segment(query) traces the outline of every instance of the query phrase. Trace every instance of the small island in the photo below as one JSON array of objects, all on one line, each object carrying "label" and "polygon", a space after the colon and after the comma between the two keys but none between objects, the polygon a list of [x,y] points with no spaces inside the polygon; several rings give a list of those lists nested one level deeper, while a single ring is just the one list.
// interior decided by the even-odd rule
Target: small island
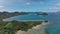
[{"label": "small island", "polygon": [[49,14],[45,13],[38,13],[37,15],[43,16],[47,16]]}]

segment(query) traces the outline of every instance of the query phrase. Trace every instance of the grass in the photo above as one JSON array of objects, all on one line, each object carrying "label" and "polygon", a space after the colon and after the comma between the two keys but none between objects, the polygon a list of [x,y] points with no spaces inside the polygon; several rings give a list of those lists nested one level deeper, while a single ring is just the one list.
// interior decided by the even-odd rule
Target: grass
[{"label": "grass", "polygon": [[[4,31],[10,32],[13,34],[14,33],[19,30],[25,31],[29,31],[27,30],[30,29],[34,26],[41,24],[43,21],[29,21],[25,22],[15,21],[9,21],[11,22],[6,22],[2,24],[1,24],[0,29],[0,33],[3,34],[6,32]],[[0,23],[4,22],[2,21],[0,21]],[[7,30],[8,30],[9,31],[7,31]]]}]

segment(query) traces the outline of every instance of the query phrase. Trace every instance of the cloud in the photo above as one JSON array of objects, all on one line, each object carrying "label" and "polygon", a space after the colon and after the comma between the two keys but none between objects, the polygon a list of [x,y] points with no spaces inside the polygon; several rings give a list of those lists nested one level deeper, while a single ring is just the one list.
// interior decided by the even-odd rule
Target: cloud
[{"label": "cloud", "polygon": [[30,0],[33,1],[47,1],[45,0]]},{"label": "cloud", "polygon": [[[13,0],[14,1],[18,2],[16,1],[21,2],[38,2],[42,1],[46,1],[48,0]],[[11,1],[12,1],[12,0],[11,0]]]},{"label": "cloud", "polygon": [[[3,4],[4,2],[5,6],[7,3],[7,5],[10,4],[15,4],[15,3],[17,4],[22,3],[20,4],[25,4],[30,5],[31,3],[35,3],[39,4],[37,3],[44,4],[45,1],[48,1],[46,0],[4,0]],[[29,2],[30,2],[30,3],[29,4]]]},{"label": "cloud", "polygon": [[2,5],[0,5],[0,12],[3,12],[4,10],[4,6]]},{"label": "cloud", "polygon": [[40,4],[44,4],[46,2],[40,1]]},{"label": "cloud", "polygon": [[29,1],[38,2],[43,0],[31,0]]},{"label": "cloud", "polygon": [[0,9],[4,8],[4,6],[0,6]]},{"label": "cloud", "polygon": [[46,10],[60,10],[60,8],[49,8]]},{"label": "cloud", "polygon": [[60,4],[56,4],[56,6],[60,6]]},{"label": "cloud", "polygon": [[32,3],[28,2],[27,1],[26,5],[30,5]]},{"label": "cloud", "polygon": [[2,5],[0,5],[0,12],[4,10],[4,6]]}]

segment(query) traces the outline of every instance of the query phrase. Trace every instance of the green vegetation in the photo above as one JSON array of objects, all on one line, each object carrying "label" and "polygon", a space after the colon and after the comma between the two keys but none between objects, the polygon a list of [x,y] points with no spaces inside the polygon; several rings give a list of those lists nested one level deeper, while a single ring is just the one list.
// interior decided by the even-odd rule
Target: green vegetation
[{"label": "green vegetation", "polygon": [[5,12],[0,12],[0,20],[11,17],[21,15],[25,15],[29,13],[24,12],[15,12],[9,13],[11,12],[3,11]]},{"label": "green vegetation", "polygon": [[[9,33],[14,34],[15,34],[15,32],[19,31],[17,30],[28,31],[28,29],[30,29],[34,26],[41,24],[43,21],[29,21],[25,22],[15,21],[10,21],[6,22],[1,20],[7,18],[14,16],[21,15],[29,14],[25,12],[15,12],[11,13],[4,11],[6,12],[0,12],[0,34],[5,34],[6,33],[11,34]],[[44,14],[37,14],[40,15],[45,16],[49,14],[46,13],[42,13]],[[49,21],[44,21],[47,22]]]},{"label": "green vegetation", "polygon": [[38,25],[42,23],[42,21],[28,21],[26,22],[14,21],[5,22],[1,20],[0,23],[2,23],[4,24],[1,24],[0,29],[0,34],[3,34],[7,32],[8,34],[12,33],[10,34],[15,34],[15,32],[19,31],[17,30],[28,31],[28,29],[30,29],[34,26]]},{"label": "green vegetation", "polygon": [[40,14],[36,14],[38,15],[45,16],[49,15],[46,13],[42,13]]},{"label": "green vegetation", "polygon": [[5,30],[0,30],[0,34],[5,34]]},{"label": "green vegetation", "polygon": [[38,15],[44,16],[49,15],[47,13],[43,13],[42,11],[42,13],[36,12],[16,12],[18,11],[14,12],[10,12],[4,11],[5,12],[0,12],[0,20],[11,17],[21,15],[26,15],[30,13],[34,13]]}]

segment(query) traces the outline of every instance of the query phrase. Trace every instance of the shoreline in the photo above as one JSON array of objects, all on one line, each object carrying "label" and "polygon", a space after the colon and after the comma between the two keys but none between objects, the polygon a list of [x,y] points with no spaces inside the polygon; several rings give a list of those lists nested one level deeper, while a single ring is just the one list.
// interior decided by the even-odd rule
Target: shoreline
[{"label": "shoreline", "polygon": [[20,30],[15,33],[17,34],[48,34],[46,33],[44,28],[46,27],[44,26],[48,24],[44,22],[43,23],[33,27],[31,28],[33,29],[29,29],[27,32],[23,31]]}]

